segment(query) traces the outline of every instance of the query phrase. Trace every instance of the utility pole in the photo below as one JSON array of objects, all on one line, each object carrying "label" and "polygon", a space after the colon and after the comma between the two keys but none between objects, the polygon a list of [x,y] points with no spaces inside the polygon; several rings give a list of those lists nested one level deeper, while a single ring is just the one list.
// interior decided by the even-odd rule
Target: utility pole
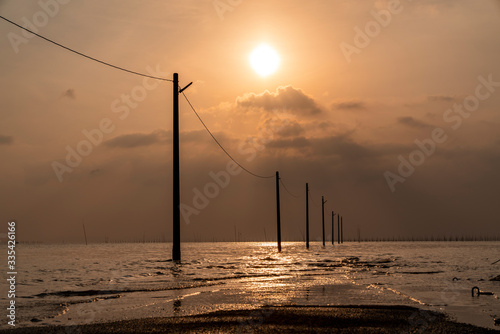
[{"label": "utility pole", "polygon": [[172,261],[181,261],[180,236],[180,175],[179,152],[179,95],[192,84],[192,82],[183,88],[179,90],[179,86],[178,73],[174,73],[173,76],[173,238]]},{"label": "utility pole", "polygon": [[278,252],[281,252],[281,230],[280,211],[280,205],[279,186],[279,171],[276,171],[276,190],[277,210],[277,238],[278,248]]},{"label": "utility pole", "polygon": [[343,216],[341,216],[341,243],[343,243]]},{"label": "utility pole", "polygon": [[172,261],[181,261],[180,238],[180,178],[179,155],[179,102],[178,104],[179,90],[178,73],[174,73],[173,76],[173,240]]},{"label": "utility pole", "polygon": [[332,213],[332,245],[334,245],[334,215],[335,215],[333,210]]},{"label": "utility pole", "polygon": [[306,183],[306,248],[309,249],[309,200],[308,196],[309,190],[308,183]]},{"label": "utility pole", "polygon": [[324,217],[324,204],[328,201],[325,201],[323,195],[322,198],[322,230],[323,234],[322,232],[323,240],[322,239],[323,243],[323,247],[325,247],[325,234]]},{"label": "utility pole", "polygon": [[337,213],[337,217],[338,233],[338,244],[342,243],[341,242],[340,235],[340,217],[339,213]]}]

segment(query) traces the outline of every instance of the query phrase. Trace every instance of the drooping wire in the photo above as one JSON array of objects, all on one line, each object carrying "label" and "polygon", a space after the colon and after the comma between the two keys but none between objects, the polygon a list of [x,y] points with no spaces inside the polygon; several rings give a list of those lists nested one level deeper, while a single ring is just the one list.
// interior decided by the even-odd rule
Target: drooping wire
[{"label": "drooping wire", "polygon": [[265,179],[270,178],[274,178],[275,176],[276,175],[266,176],[259,175],[255,173],[254,173],[247,169],[235,160],[228,152],[220,143],[212,133],[199,115],[183,91],[182,94],[193,111],[199,120],[205,128],[212,138],[226,155],[236,164],[245,171],[251,175],[255,176],[256,177]]},{"label": "drooping wire", "polygon": [[292,197],[299,198],[303,196],[300,195],[296,195],[289,191],[288,188],[287,188],[282,180],[281,176],[280,178],[280,182],[284,188],[286,192],[288,192]]},{"label": "drooping wire", "polygon": [[[130,70],[117,66],[95,58],[87,55],[65,46],[41,35],[30,30],[0,15],[0,18],[11,24],[32,34],[44,40],[62,48],[69,51],[86,58],[110,67],[133,74],[158,80],[173,82],[173,80],[165,78],[153,76]],[[245,171],[250,174],[256,177],[263,178],[271,178],[276,177],[273,175],[269,176],[265,176],[259,175],[250,171],[243,166],[235,160],[219,142],[211,132],[196,111],[184,93],[182,93],[191,108],[205,128],[210,135],[217,144],[232,161]]]},{"label": "drooping wire", "polygon": [[312,193],[309,197],[309,198],[314,204],[319,205],[321,204],[316,200],[314,195]]},{"label": "drooping wire", "polygon": [[81,56],[110,67],[136,75],[153,79],[172,82],[174,80],[165,78],[153,76],[133,71],[111,64],[95,58],[87,55],[65,46],[52,40],[34,32],[0,15],[0,18],[28,32],[42,39],[62,48]]}]

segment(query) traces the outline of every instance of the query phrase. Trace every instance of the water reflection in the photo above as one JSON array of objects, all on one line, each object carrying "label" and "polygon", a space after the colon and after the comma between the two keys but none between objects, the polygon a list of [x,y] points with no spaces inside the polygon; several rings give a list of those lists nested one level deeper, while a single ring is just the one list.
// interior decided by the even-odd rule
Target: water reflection
[{"label": "water reflection", "polygon": [[180,264],[174,263],[170,269],[171,272],[173,277],[175,278],[180,277],[182,273],[182,269]]}]

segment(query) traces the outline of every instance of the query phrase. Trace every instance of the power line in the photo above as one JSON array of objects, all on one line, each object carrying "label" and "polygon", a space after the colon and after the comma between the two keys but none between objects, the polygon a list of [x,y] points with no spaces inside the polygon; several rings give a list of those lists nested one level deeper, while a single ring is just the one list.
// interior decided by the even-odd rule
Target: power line
[{"label": "power line", "polygon": [[123,71],[140,76],[151,78],[153,79],[172,82],[173,80],[165,78],[153,76],[133,71],[111,64],[95,58],[82,53],[65,46],[52,40],[34,32],[2,16],[0,18],[26,31],[42,39],[62,48],[79,55],[94,61],[116,69]]},{"label": "power line", "polygon": [[286,192],[288,192],[292,197],[299,198],[303,196],[293,194],[293,193],[289,191],[282,180],[281,176],[280,178],[280,181],[284,188]]},{"label": "power line", "polygon": [[[166,81],[173,82],[173,80],[165,78],[153,76],[133,71],[111,64],[87,55],[65,46],[41,35],[34,32],[0,15],[0,18],[11,24],[32,34],[44,40],[62,48],[69,51],[86,58],[110,67],[133,74],[154,79]],[[182,93],[189,105],[205,128],[214,140],[229,158],[241,168],[248,173],[254,176],[261,178],[273,178],[275,175],[268,176],[264,176],[256,174],[250,171],[237,162],[224,148],[218,141],[208,128],[196,111],[188,99],[186,95],[182,91]]]},{"label": "power line", "polygon": [[311,199],[313,203],[319,205],[320,203],[316,201],[315,196],[309,196],[309,199]]},{"label": "power line", "polygon": [[[44,40],[62,48],[69,51],[86,58],[110,67],[126,72],[140,76],[146,77],[158,80],[173,82],[173,80],[165,78],[153,76],[137,72],[120,67],[87,55],[65,46],[41,35],[30,30],[0,15],[0,18],[11,24],[32,34]],[[193,111],[196,115],[207,131],[213,139],[229,158],[241,168],[248,173],[254,176],[261,178],[273,178],[274,175],[269,176],[265,176],[259,175],[250,171],[243,166],[234,159],[220,143],[211,132],[196,111],[188,99],[186,95],[182,92],[183,95]]]},{"label": "power line", "polygon": [[250,171],[244,167],[233,158],[228,152],[220,143],[212,133],[204,122],[196,111],[195,109],[183,91],[182,94],[197,117],[210,135],[217,144],[229,158],[241,168],[248,173],[256,177],[261,178],[267,179],[268,178],[273,178],[276,176],[274,175],[268,176],[264,176],[256,174]]}]

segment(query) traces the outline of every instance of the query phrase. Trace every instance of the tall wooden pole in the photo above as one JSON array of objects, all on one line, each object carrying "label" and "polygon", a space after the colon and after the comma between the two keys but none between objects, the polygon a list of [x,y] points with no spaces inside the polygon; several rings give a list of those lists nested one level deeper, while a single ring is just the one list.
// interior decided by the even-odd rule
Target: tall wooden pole
[{"label": "tall wooden pole", "polygon": [[343,216],[341,216],[341,243],[343,243]]},{"label": "tall wooden pole", "polygon": [[323,195],[322,198],[322,234],[323,240],[322,238],[323,243],[323,247],[325,247],[325,234],[324,217],[324,204],[327,202],[324,199]]},{"label": "tall wooden pole", "polygon": [[278,252],[281,252],[281,230],[280,211],[280,205],[279,186],[279,171],[276,171],[276,190],[277,210],[277,238],[278,248]]},{"label": "tall wooden pole", "polygon": [[340,217],[339,213],[337,213],[337,217],[338,233],[338,244],[342,243],[341,242],[340,235]]},{"label": "tall wooden pole", "polygon": [[180,236],[180,178],[179,155],[179,105],[178,101],[179,95],[179,90],[178,73],[174,73],[173,76],[173,238],[172,261],[181,261]]},{"label": "tall wooden pole", "polygon": [[309,249],[309,200],[308,196],[309,190],[308,183],[306,183],[306,248]]},{"label": "tall wooden pole", "polygon": [[332,213],[332,245],[334,245],[334,215],[335,215],[333,210]]}]

